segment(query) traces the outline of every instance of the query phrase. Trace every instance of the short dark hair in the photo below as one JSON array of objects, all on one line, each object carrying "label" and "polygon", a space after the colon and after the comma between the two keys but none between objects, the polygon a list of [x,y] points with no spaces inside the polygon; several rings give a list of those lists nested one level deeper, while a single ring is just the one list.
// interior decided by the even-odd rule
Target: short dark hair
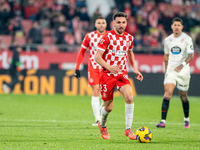
[{"label": "short dark hair", "polygon": [[104,17],[100,15],[100,16],[97,17],[96,20],[99,19],[106,19]]},{"label": "short dark hair", "polygon": [[176,19],[175,17],[172,21],[172,24],[176,21],[180,22],[183,26],[183,22],[181,18],[176,17]]},{"label": "short dark hair", "polygon": [[127,21],[128,18],[126,13],[122,12],[118,12],[113,15],[113,20],[117,19],[115,18],[118,17],[125,17]]}]

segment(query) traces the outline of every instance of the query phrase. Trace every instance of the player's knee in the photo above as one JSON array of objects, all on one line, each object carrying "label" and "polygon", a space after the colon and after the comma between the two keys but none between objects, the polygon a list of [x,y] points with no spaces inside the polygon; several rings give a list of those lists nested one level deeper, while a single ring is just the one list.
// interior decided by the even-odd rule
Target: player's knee
[{"label": "player's knee", "polygon": [[172,92],[166,91],[165,90],[164,97],[171,98],[173,94]]},{"label": "player's knee", "polygon": [[128,104],[132,104],[133,102],[133,96],[131,94],[129,95],[125,98],[126,103]]},{"label": "player's knee", "polygon": [[93,95],[98,96],[99,96],[100,92],[99,88],[94,88],[93,91]]},{"label": "player's knee", "polygon": [[188,98],[184,96],[180,96],[182,102],[184,103],[188,101],[187,99]]},{"label": "player's knee", "polygon": [[113,109],[114,108],[110,106],[106,106],[108,107],[105,107],[105,110],[110,113]]}]

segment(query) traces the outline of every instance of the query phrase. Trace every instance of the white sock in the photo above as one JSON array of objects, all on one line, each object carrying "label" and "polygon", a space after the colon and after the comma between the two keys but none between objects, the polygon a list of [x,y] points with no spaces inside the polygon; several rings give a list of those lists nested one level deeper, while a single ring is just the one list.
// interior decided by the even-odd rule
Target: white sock
[{"label": "white sock", "polygon": [[100,104],[99,97],[96,97],[92,96],[91,105],[92,105],[93,113],[95,117],[95,121],[99,120],[100,122],[100,111],[99,107],[100,109]]},{"label": "white sock", "polygon": [[100,112],[102,109],[103,106],[104,108],[104,101],[101,99]]},{"label": "white sock", "polygon": [[102,127],[106,127],[107,119],[109,114],[104,108],[104,106],[101,110],[101,120],[100,124]]},{"label": "white sock", "polygon": [[166,123],[166,120],[162,119],[161,121],[162,123]]},{"label": "white sock", "polygon": [[126,125],[125,129],[128,130],[126,129],[131,129],[133,118],[134,104],[135,103],[129,104],[125,103],[125,113]]},{"label": "white sock", "polygon": [[184,117],[184,121],[188,121],[189,123],[189,117],[187,118]]}]

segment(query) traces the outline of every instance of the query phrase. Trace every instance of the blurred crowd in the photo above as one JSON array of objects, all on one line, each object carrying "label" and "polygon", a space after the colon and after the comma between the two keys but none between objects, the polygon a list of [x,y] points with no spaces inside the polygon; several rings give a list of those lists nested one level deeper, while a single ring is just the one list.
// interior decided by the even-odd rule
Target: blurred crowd
[{"label": "blurred crowd", "polygon": [[[94,23],[95,19],[101,14],[100,11],[101,7],[97,7],[93,15],[89,16],[87,12],[87,0],[0,0],[0,50],[12,50],[17,45],[21,45],[24,50],[35,51],[51,51],[56,52],[60,51],[69,52],[77,52],[86,33],[95,30]],[[190,35],[193,39],[195,50],[200,51],[200,0],[114,0],[116,5],[110,9],[110,13],[105,17],[107,22],[107,30],[113,30],[112,21],[112,15],[118,11],[124,11],[128,16],[128,21],[126,31],[135,37],[134,48],[134,53],[163,54],[163,39],[172,33],[171,28],[171,22],[174,17],[180,17],[183,21],[184,27],[183,31]]]}]

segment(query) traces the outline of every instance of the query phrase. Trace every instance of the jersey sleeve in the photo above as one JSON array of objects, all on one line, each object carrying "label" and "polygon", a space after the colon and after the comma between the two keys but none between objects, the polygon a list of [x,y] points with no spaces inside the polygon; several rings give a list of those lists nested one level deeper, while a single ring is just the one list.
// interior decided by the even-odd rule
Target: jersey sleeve
[{"label": "jersey sleeve", "polygon": [[90,39],[88,34],[85,35],[87,36],[85,36],[81,46],[86,49],[90,46],[89,45]]},{"label": "jersey sleeve", "polygon": [[134,38],[132,37],[131,43],[129,49],[129,50],[133,50]]},{"label": "jersey sleeve", "polygon": [[97,48],[103,51],[105,51],[106,50],[108,45],[109,45],[110,41],[109,43],[109,38],[107,36],[103,36],[98,43],[97,47],[99,47]]},{"label": "jersey sleeve", "polygon": [[76,62],[76,66],[75,69],[78,70],[79,70],[80,65],[83,59],[85,51],[88,49],[82,47],[81,48],[78,54]]},{"label": "jersey sleeve", "polygon": [[187,54],[191,53],[195,53],[194,52],[193,42],[191,37],[188,38],[186,44],[187,42]]},{"label": "jersey sleeve", "polygon": [[164,42],[164,52],[165,54],[169,54],[169,48],[167,46],[166,39]]}]

